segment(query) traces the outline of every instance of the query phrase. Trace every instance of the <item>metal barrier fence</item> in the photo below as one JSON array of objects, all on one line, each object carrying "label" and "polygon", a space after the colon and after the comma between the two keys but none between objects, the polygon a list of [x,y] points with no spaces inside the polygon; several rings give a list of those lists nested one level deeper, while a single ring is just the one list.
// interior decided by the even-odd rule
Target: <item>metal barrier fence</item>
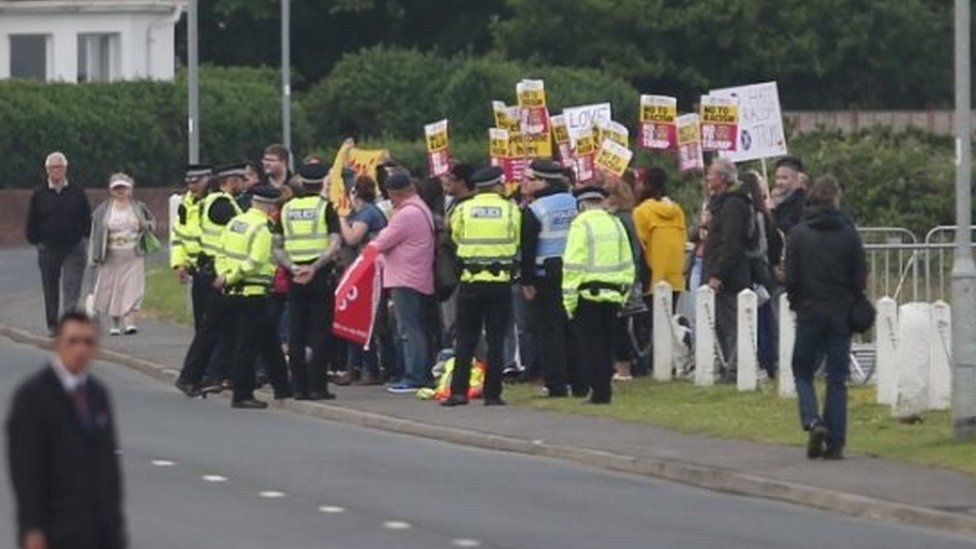
[{"label": "metal barrier fence", "polygon": [[927,232],[923,241],[908,229],[896,227],[867,227],[858,229],[864,242],[868,272],[868,294],[874,300],[886,296],[891,297],[900,303],[915,301],[932,302],[938,300],[949,301],[955,226],[938,226]]}]

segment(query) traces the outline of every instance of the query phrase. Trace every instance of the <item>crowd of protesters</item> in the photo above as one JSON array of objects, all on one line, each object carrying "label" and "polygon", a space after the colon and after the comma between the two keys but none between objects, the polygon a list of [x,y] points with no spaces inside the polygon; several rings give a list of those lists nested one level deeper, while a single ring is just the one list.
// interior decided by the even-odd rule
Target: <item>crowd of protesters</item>
[{"label": "crowd of protesters", "polygon": [[[597,405],[611,402],[613,381],[624,382],[648,372],[652,288],[662,282],[670,285],[675,311],[692,316],[693,289],[706,285],[715,291],[715,319],[721,382],[736,381],[737,296],[743,289],[754,289],[759,300],[757,362],[770,379],[780,367],[793,367],[800,401],[802,427],[810,432],[810,456],[841,457],[845,434],[845,379],[851,332],[846,316],[858,301],[864,282],[863,252],[851,219],[839,209],[840,186],[828,176],[811,185],[800,160],[789,156],[776,162],[773,187],[756,171],[741,173],[731,160],[714,158],[705,175],[705,199],[690,225],[681,205],[669,198],[667,173],[659,167],[629,169],[620,177],[602,172],[586,184],[575,181],[573,170],[546,158],[530,162],[519,186],[508,185],[500,168],[479,168],[455,161],[443,177],[419,179],[391,158],[380,162],[373,177],[344,169],[338,182],[321,157],[306,157],[295,174],[289,171],[290,150],[271,144],[260,161],[222,166],[190,165],[170,237],[170,267],[191,289],[195,333],[176,386],[190,398],[231,389],[235,408],[263,408],[268,404],[254,398],[253,388],[270,381],[277,399],[333,400],[329,384],[382,385],[393,394],[422,394],[434,385],[435,364],[454,361],[444,406],[465,405],[476,393],[488,405],[502,405],[503,380],[538,382],[548,398],[585,397]],[[89,306],[112,321],[110,334],[136,333],[134,315],[143,296],[143,256],[155,250],[152,213],[132,196],[134,180],[123,172],[109,177],[110,197],[92,213],[83,192],[67,183],[67,157],[53,152],[45,161],[49,180],[32,196],[26,236],[38,248],[48,327],[56,327],[61,292],[67,310],[79,302],[87,239],[89,264],[96,268]],[[382,278],[375,328],[366,347],[340,339],[331,332],[335,288],[345,269],[367,250],[380,258]],[[785,292],[799,317],[793,365],[777,365],[777,299]],[[827,356],[828,391],[825,415],[819,416],[812,381],[817,357]],[[472,394],[471,364],[483,364],[482,388]],[[340,212],[332,200],[339,183],[349,206]],[[703,320],[678,316],[675,324],[692,327]]]}]

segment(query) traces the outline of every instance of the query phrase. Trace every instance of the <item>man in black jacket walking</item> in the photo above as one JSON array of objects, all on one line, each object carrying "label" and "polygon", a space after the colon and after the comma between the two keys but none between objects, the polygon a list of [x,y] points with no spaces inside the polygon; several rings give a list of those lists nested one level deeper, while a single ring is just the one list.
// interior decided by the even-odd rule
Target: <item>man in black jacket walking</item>
[{"label": "man in black jacket walking", "polygon": [[[841,459],[846,436],[846,388],[851,339],[851,331],[848,318],[856,298],[865,286],[866,276],[864,252],[860,237],[851,219],[839,210],[841,191],[835,178],[826,176],[819,179],[810,191],[804,216],[789,236],[786,252],[786,288],[791,307],[797,313],[797,328],[792,365],[798,397],[801,426],[809,432],[808,458]],[[823,416],[819,415],[813,378],[819,359],[826,355],[827,390]]]},{"label": "man in black jacket walking", "polygon": [[126,545],[125,527],[122,509],[122,486],[113,413],[107,389],[87,371],[97,351],[97,332],[91,320],[81,312],[69,312],[63,316],[56,328],[55,353],[46,367],[26,380],[15,392],[6,423],[8,464],[17,507],[17,546],[26,549],[123,549]]},{"label": "man in black jacket walking", "polygon": [[35,189],[30,200],[26,228],[26,239],[37,248],[44,295],[46,323],[49,333],[53,335],[59,312],[59,301],[63,297],[62,311],[70,311],[78,306],[86,260],[86,239],[91,231],[91,206],[82,187],[68,184],[67,173],[68,163],[64,153],[54,152],[47,156],[45,166],[48,176],[47,181]]},{"label": "man in black jacket walking", "polygon": [[737,295],[744,289],[752,287],[752,273],[750,261],[746,254],[751,238],[755,238],[754,225],[755,220],[750,197],[738,180],[736,166],[730,159],[716,158],[711,164],[706,177],[711,197],[709,204],[711,220],[704,250],[704,279],[716,293],[715,330],[726,366],[723,376],[724,381],[734,381],[737,328]]}]

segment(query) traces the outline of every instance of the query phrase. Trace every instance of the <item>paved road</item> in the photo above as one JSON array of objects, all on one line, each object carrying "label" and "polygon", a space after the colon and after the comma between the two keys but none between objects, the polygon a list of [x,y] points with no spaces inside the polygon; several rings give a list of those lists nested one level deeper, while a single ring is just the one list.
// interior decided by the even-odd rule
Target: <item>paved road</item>
[{"label": "paved road", "polygon": [[[112,387],[120,422],[133,548],[170,549],[175,547],[243,549],[500,547],[515,548],[807,548],[936,548],[972,547],[972,541],[918,529],[851,519],[781,504],[717,494],[673,484],[603,472],[554,461],[485,451],[325,422],[280,411],[233,411],[224,400],[188,401],[160,383],[120,366],[98,363],[96,373]],[[7,408],[12,386],[45,358],[42,351],[0,339],[0,407]],[[11,503],[0,498],[0,540],[11,539]]]}]

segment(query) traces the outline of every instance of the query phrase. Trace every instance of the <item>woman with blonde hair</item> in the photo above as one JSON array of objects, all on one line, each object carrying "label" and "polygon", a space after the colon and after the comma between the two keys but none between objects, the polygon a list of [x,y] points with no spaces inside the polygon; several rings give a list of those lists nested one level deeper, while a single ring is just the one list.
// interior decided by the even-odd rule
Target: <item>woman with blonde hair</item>
[{"label": "woman with blonde hair", "polygon": [[155,219],[145,204],[132,198],[134,180],[125,173],[115,173],[109,179],[109,198],[100,204],[93,213],[91,237],[89,251],[89,262],[95,270],[94,285],[92,296],[94,310],[99,314],[109,316],[112,321],[110,335],[135,334],[138,330],[135,324],[135,314],[139,309],[143,298],[145,277],[144,256],[159,249],[159,241],[152,232],[155,227]]}]

